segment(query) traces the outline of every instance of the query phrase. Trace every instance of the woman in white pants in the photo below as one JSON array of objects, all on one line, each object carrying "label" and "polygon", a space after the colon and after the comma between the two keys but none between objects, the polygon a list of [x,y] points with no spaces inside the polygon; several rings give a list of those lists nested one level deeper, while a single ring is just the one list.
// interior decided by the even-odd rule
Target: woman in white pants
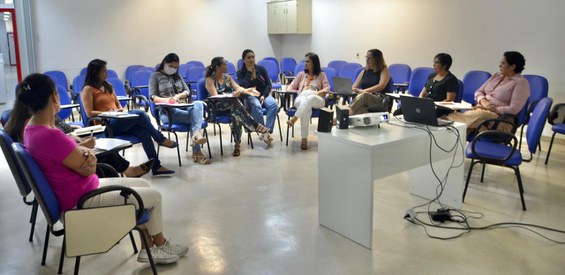
[{"label": "woman in white pants", "polygon": [[309,53],[305,55],[304,63],[305,70],[299,73],[286,90],[293,91],[298,91],[298,95],[294,102],[294,105],[297,110],[294,116],[287,121],[288,126],[294,126],[297,120],[301,119],[301,136],[302,140],[301,145],[302,150],[308,150],[307,139],[309,132],[309,123],[312,112],[312,108],[321,108],[325,106],[325,96],[330,90],[330,85],[327,76],[321,69],[319,57],[314,53]]}]

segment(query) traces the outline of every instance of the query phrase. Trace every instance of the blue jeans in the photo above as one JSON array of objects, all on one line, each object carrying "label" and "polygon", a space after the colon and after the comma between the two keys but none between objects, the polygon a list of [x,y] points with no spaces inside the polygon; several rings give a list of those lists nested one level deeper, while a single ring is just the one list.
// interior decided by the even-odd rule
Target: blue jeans
[{"label": "blue jeans", "polygon": [[266,125],[264,121],[262,107],[258,98],[253,96],[248,95],[243,99],[244,105],[254,119],[259,123],[270,129],[271,134],[273,131],[276,117],[278,110],[278,105],[276,101],[273,97],[269,96],[264,99],[263,105],[266,109],[266,114],[267,118]]},{"label": "blue jeans", "polygon": [[[171,108],[172,118],[174,123],[179,124],[189,124],[192,126],[190,128],[191,134],[198,131],[202,128],[203,119],[204,105],[202,101],[194,101],[193,103],[194,105],[185,109]],[[164,123],[168,123],[168,117],[165,112],[160,112],[160,120]],[[201,146],[197,144],[198,145],[193,146],[192,149],[193,153],[201,151]]]},{"label": "blue jeans", "polygon": [[165,136],[153,126],[147,114],[141,110],[130,110],[129,114],[138,114],[138,116],[134,118],[116,119],[110,119],[108,127],[111,127],[112,131],[115,136],[122,135],[131,135],[140,139],[145,152],[148,158],[154,160],[152,170],[154,171],[161,167],[161,164],[158,158],[153,141],[154,140],[159,144],[166,140]]}]

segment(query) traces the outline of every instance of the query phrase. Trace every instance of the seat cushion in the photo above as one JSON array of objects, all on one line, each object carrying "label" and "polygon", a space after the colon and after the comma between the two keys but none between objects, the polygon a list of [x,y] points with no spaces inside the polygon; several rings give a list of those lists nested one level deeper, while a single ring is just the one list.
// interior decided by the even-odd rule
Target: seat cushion
[{"label": "seat cushion", "polygon": [[144,209],[142,217],[136,221],[136,224],[139,225],[144,224],[149,221],[150,217],[150,216],[147,209]]},{"label": "seat cushion", "polygon": [[[491,158],[496,158],[500,159],[505,157],[512,151],[512,147],[507,146],[503,144],[494,143],[483,141],[477,141],[475,144],[475,148],[477,155],[473,154],[471,146],[471,142],[466,149],[466,154],[467,158],[481,159],[481,156]],[[522,161],[522,157],[520,151],[516,150],[508,160],[502,163],[506,165],[515,166],[520,165]]]},{"label": "seat cushion", "polygon": [[565,123],[560,123],[562,124],[556,124],[552,126],[552,130],[557,133],[564,134],[565,134]]}]

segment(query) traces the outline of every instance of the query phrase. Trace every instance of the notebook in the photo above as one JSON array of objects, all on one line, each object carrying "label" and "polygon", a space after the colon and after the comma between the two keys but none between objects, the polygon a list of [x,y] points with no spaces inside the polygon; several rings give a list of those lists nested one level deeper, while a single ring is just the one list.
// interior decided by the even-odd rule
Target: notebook
[{"label": "notebook", "polygon": [[432,99],[416,97],[406,96],[400,96],[400,100],[405,121],[429,125],[434,126],[444,126],[452,124],[454,122],[448,120],[438,119],[436,116],[436,110],[434,101]]},{"label": "notebook", "polygon": [[335,76],[333,78],[332,76],[333,91],[335,94],[342,95],[351,95],[353,94],[352,87],[352,82],[350,78],[347,78]]}]

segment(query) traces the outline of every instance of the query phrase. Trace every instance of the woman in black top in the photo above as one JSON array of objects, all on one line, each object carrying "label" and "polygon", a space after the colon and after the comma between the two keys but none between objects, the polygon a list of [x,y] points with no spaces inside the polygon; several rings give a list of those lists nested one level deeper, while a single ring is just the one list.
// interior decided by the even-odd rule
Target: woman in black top
[{"label": "woman in black top", "polygon": [[366,67],[359,75],[352,88],[354,92],[358,94],[350,105],[350,110],[353,115],[358,114],[367,113],[369,109],[373,109],[385,111],[389,110],[384,106],[383,101],[385,97],[385,93],[390,92],[391,88],[390,77],[389,72],[381,51],[377,49],[372,49],[367,52],[366,59]]},{"label": "woman in black top", "polygon": [[456,97],[458,89],[458,80],[449,70],[452,63],[452,59],[450,55],[445,53],[440,53],[435,56],[433,65],[434,73],[430,74],[419,96],[419,97],[430,98],[436,101],[454,101]]}]

